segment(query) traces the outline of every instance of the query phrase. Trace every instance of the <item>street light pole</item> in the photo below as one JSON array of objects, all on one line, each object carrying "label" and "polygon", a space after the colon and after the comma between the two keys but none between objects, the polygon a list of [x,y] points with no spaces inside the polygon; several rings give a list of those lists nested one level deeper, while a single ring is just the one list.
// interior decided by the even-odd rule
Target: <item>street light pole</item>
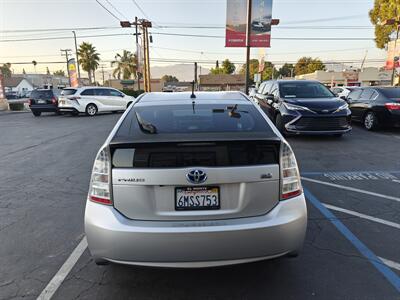
[{"label": "street light pole", "polygon": [[139,60],[139,53],[140,49],[138,45],[139,45],[138,30],[138,19],[136,15],[135,18],[135,28],[136,46],[136,59],[137,61],[136,72],[137,82],[138,90],[140,90],[140,72],[137,71],[139,68],[140,61]]},{"label": "street light pole", "polygon": [[245,88],[245,92],[248,96],[249,93],[250,69],[250,54],[251,46],[250,48],[251,34],[251,26],[252,4],[252,0],[247,0],[247,17],[246,38],[246,69]]},{"label": "street light pole", "polygon": [[72,31],[74,36],[75,47],[76,55],[76,60],[78,75],[78,79],[79,85],[81,80],[80,73],[80,68],[78,54],[77,41],[76,36],[76,32],[74,31]]}]

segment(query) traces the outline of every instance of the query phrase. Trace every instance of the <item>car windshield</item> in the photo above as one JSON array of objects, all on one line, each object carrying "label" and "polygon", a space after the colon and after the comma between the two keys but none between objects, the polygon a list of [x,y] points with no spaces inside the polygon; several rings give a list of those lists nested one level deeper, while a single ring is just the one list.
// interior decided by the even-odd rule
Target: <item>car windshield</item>
[{"label": "car windshield", "polygon": [[382,89],[381,92],[388,98],[400,98],[400,88],[390,88],[386,89]]},{"label": "car windshield", "polygon": [[286,98],[323,98],[334,97],[334,94],[327,88],[323,85],[317,82],[304,82],[298,81],[300,82],[294,82],[280,83],[279,86],[281,97]]},{"label": "car windshield", "polygon": [[135,107],[136,118],[141,128],[150,133],[180,133],[203,132],[247,132],[269,130],[268,125],[265,121],[260,113],[251,105],[222,105],[191,104],[187,105],[157,106]]}]

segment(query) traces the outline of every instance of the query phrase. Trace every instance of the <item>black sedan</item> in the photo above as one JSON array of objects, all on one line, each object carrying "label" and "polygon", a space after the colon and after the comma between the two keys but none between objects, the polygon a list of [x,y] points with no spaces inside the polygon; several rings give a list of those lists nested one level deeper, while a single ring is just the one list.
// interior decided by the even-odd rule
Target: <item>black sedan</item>
[{"label": "black sedan", "polygon": [[351,92],[346,99],[349,104],[349,107],[352,112],[352,118],[354,121],[361,122],[367,130],[374,130],[380,127],[400,127],[400,88],[392,87],[366,87],[358,89]]},{"label": "black sedan", "polygon": [[31,92],[29,100],[29,106],[34,116],[40,116],[42,112],[53,112],[59,115],[58,104],[58,90],[40,89],[36,89]]},{"label": "black sedan", "polygon": [[320,83],[316,81],[310,81],[279,80],[275,81],[268,81],[261,84],[254,99],[274,122],[283,135],[298,134],[317,135],[329,135],[340,136],[347,132],[351,131],[351,113],[346,102],[342,99],[335,96],[330,90]]}]

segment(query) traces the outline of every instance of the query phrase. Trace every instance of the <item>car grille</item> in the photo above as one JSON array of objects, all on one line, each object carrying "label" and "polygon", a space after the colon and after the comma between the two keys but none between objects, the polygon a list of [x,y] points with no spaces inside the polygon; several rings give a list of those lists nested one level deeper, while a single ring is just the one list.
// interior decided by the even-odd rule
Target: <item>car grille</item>
[{"label": "car grille", "polygon": [[294,124],[298,130],[322,131],[333,130],[343,130],[349,125],[346,117],[316,117],[312,118],[308,117],[302,117]]}]

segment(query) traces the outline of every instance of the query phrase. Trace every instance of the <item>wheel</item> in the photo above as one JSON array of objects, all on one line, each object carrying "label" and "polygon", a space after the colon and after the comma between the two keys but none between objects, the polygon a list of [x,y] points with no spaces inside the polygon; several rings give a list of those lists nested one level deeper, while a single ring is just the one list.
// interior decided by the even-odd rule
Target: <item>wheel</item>
[{"label": "wheel", "polygon": [[89,116],[93,116],[97,114],[98,110],[96,105],[91,103],[87,105],[86,110],[86,114]]},{"label": "wheel", "polygon": [[95,258],[94,260],[95,264],[100,266],[103,265],[108,265],[110,262],[106,260],[99,258]]},{"label": "wheel", "polygon": [[41,114],[41,112],[39,111],[32,111],[32,112],[35,117],[39,117]]},{"label": "wheel", "polygon": [[61,111],[57,110],[55,112],[56,115],[61,115],[62,114]]},{"label": "wheel", "polygon": [[283,136],[287,136],[288,134],[288,133],[284,125],[285,125],[283,121],[282,116],[279,114],[278,114],[275,119],[275,124],[277,128],[281,133]]},{"label": "wheel", "polygon": [[375,130],[379,127],[378,120],[375,114],[375,113],[370,111],[369,113],[368,111],[364,117],[364,127],[368,130],[370,131]]}]

